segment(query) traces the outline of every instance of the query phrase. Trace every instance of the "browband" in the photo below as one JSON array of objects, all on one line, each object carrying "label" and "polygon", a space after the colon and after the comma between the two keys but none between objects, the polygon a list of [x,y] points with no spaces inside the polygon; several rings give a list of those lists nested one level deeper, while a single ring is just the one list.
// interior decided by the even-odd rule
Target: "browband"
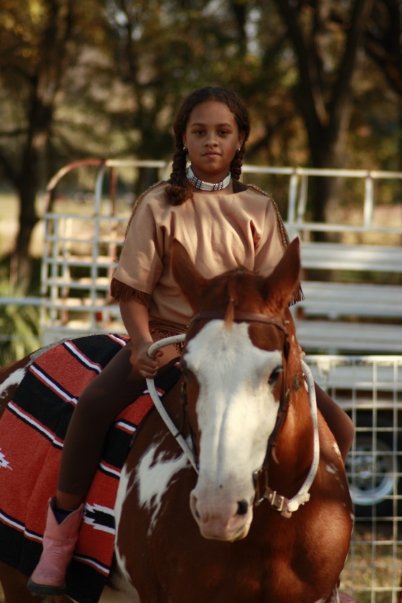
[{"label": "browband", "polygon": [[[284,324],[278,320],[260,313],[242,312],[238,311],[234,313],[233,320],[236,322],[258,322],[275,326],[281,330],[287,335],[288,333],[287,327],[288,321]],[[194,315],[191,321],[192,322],[200,320],[210,320],[214,319],[223,320],[225,319],[225,314],[214,311],[205,310]]]}]

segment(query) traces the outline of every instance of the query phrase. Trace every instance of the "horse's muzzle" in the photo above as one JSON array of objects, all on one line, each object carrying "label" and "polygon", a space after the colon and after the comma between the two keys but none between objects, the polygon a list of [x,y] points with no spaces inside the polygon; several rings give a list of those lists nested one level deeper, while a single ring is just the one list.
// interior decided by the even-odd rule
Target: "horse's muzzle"
[{"label": "horse's muzzle", "polygon": [[245,538],[247,536],[252,519],[253,510],[251,505],[244,500],[231,504],[220,504],[216,507],[210,506],[207,507],[198,500],[193,491],[190,496],[190,507],[194,518],[200,530],[201,535],[206,539],[210,539],[231,542]]}]

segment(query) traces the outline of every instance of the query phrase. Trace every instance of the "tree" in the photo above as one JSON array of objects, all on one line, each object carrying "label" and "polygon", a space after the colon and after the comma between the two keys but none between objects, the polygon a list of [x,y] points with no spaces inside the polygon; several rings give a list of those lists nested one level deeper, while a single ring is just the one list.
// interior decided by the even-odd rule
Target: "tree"
[{"label": "tree", "polygon": [[[388,80],[394,88],[400,87],[401,76],[396,76],[397,55],[392,54],[398,40],[397,30],[391,20],[397,18],[397,9],[395,0],[351,0],[347,5],[326,0],[273,0],[288,32],[296,62],[298,75],[294,90],[295,103],[302,118],[307,133],[311,165],[320,168],[339,168],[351,117],[356,101],[356,91],[354,87],[354,77],[363,64],[362,52],[365,47],[387,75]],[[325,208],[337,181],[329,178],[319,178],[315,185],[312,207],[313,218],[318,221],[325,221]],[[382,23],[378,24],[378,12],[383,15]],[[392,42],[387,36],[392,32]],[[386,19],[387,10],[390,18]]]},{"label": "tree", "polygon": [[402,95],[402,55],[400,41],[400,4],[398,0],[376,0],[364,34],[364,48],[369,57],[376,63],[383,74],[390,87],[400,96]]},{"label": "tree", "polygon": [[9,94],[17,101],[16,105],[8,108],[14,118],[10,124],[3,122],[3,129],[0,133],[0,138],[9,142],[0,146],[0,163],[7,179],[12,182],[19,195],[20,207],[19,229],[13,255],[13,268],[12,273],[22,288],[26,290],[30,277],[30,263],[27,251],[27,244],[30,240],[37,218],[35,207],[36,194],[38,189],[41,155],[46,147],[53,123],[55,107],[60,93],[63,76],[68,56],[74,21],[72,8],[73,0],[48,0],[44,2],[25,2],[23,7],[12,2],[3,3],[1,23],[5,40],[1,61],[3,89],[3,95]]},{"label": "tree", "polygon": [[[350,12],[345,16],[343,7],[337,6],[329,0],[314,1],[308,0],[274,0],[287,28],[298,68],[298,80],[294,90],[297,104],[307,132],[312,163],[314,167],[323,168],[339,167],[340,154],[349,123],[353,100],[353,92],[352,81],[358,65],[358,54],[362,45],[365,29],[373,7],[374,0],[354,0],[350,4]],[[334,179],[320,178],[316,184],[313,206],[314,218],[319,221],[325,221],[325,209],[334,184]]]},{"label": "tree", "polygon": [[114,116],[110,106],[116,81],[115,70],[108,57],[105,17],[100,0],[84,0],[78,3],[73,0],[22,0],[16,3],[11,0],[4,0],[0,7],[0,105],[4,117],[0,131],[0,172],[16,191],[19,201],[19,228],[11,260],[11,279],[24,291],[29,286],[32,264],[29,252],[29,246],[33,230],[38,218],[36,211],[36,199],[38,191],[62,163],[84,156],[104,157],[112,146],[114,128],[109,125]]}]

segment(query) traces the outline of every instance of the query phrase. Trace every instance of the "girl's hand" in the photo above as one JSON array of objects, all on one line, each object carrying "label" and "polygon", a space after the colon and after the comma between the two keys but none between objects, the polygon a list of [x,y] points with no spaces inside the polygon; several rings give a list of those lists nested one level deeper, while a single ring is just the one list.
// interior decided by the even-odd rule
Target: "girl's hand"
[{"label": "girl's hand", "polygon": [[159,358],[163,355],[160,349],[152,359],[148,354],[148,351],[153,342],[143,342],[137,346],[133,347],[130,358],[130,361],[134,369],[135,369],[145,378],[154,378],[160,366]]}]

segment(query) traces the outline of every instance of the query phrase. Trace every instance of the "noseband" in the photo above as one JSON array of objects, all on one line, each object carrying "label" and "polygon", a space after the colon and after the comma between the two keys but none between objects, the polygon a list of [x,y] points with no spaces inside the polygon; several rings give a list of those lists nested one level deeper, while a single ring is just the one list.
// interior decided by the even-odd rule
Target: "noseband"
[{"label": "noseband", "polygon": [[[303,504],[309,500],[309,489],[316,475],[319,459],[319,448],[316,403],[314,389],[314,382],[310,370],[303,361],[303,369],[306,377],[310,398],[311,414],[314,427],[314,456],[312,465],[305,481],[299,491],[292,499],[288,499],[270,488],[268,484],[268,470],[269,458],[276,444],[277,437],[282,427],[289,405],[289,391],[287,387],[286,361],[284,366],[281,392],[277,417],[274,428],[268,440],[266,454],[261,468],[253,473],[253,479],[255,490],[255,505],[258,505],[266,499],[272,507],[277,510],[285,517],[289,517]],[[194,448],[194,441],[191,448],[182,434],[170,417],[163,405],[155,386],[153,379],[146,379],[148,389],[155,406],[166,425],[186,455],[194,469],[198,474],[198,467],[195,457]],[[271,325],[282,331],[285,336],[283,354],[287,361],[289,349],[289,340],[288,321],[283,322],[263,314],[235,311],[232,318],[233,322],[259,323]],[[154,356],[158,349],[167,345],[185,341],[185,334],[165,338],[151,345],[148,351],[149,356]],[[225,314],[214,311],[203,311],[193,316],[189,326],[197,321],[225,320]],[[186,393],[184,388],[182,394],[186,402]]]}]

